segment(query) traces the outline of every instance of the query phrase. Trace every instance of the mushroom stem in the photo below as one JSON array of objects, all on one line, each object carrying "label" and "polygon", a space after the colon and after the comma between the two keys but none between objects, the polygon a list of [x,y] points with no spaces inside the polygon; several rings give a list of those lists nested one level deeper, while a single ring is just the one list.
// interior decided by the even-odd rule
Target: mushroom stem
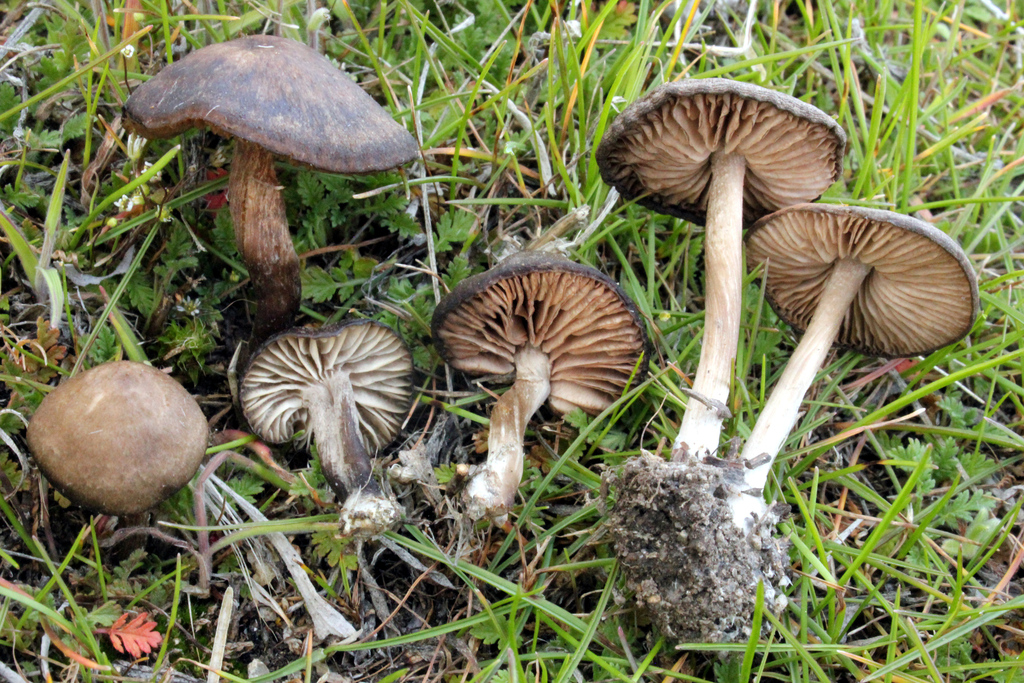
[{"label": "mushroom stem", "polygon": [[741,455],[745,462],[766,454],[770,457],[767,461],[747,471],[745,479],[750,488],[761,489],[765,485],[775,459],[796,422],[803,397],[809,388],[835,340],[841,325],[863,281],[871,270],[868,266],[853,258],[845,258],[836,262],[826,282],[818,304],[808,327],[759,417]]},{"label": "mushroom stem", "polygon": [[718,449],[722,423],[726,415],[732,369],[737,350],[739,331],[743,273],[742,240],[743,214],[743,191],[746,163],[743,155],[714,153],[711,159],[711,178],[708,199],[705,238],[705,270],[706,274],[705,323],[701,354],[692,390],[702,400],[690,399],[684,413],[680,430],[673,447],[673,461],[682,461],[687,454],[702,457]]},{"label": "mushroom stem", "polygon": [[465,495],[468,515],[475,520],[487,516],[502,525],[515,501],[515,495],[523,475],[525,429],[531,417],[550,395],[551,362],[547,354],[532,346],[526,346],[515,355],[516,381],[497,401],[491,413],[488,441],[488,457],[486,463],[479,468],[468,485]]},{"label": "mushroom stem", "polygon": [[289,232],[284,203],[278,184],[272,155],[260,146],[237,138],[235,156],[230,172],[228,195],[237,247],[252,281],[257,308],[250,342],[254,347],[273,334],[290,326],[298,309],[301,295],[299,263]]},{"label": "mushroom stem", "polygon": [[353,388],[347,372],[338,372],[327,383],[309,388],[316,395],[307,401],[309,420],[308,428],[316,442],[322,470],[328,483],[343,502],[341,514],[342,532],[347,535],[373,536],[385,530],[401,517],[398,507],[382,490],[372,475],[372,459],[362,440]]}]

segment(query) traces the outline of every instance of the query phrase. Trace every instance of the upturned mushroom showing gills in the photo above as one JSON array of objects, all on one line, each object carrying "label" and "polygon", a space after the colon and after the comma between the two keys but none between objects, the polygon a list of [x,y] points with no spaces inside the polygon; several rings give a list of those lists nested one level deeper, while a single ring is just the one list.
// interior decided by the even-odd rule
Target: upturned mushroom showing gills
[{"label": "upturned mushroom showing gills", "polygon": [[[975,275],[962,249],[943,232],[920,220],[892,212],[862,208],[807,204],[788,208],[760,219],[747,235],[747,255],[750,266],[764,265],[766,297],[780,318],[804,333],[745,444],[740,457],[747,465],[744,481],[748,489],[763,489],[774,461],[798,418],[801,402],[833,344],[872,356],[899,357],[925,354],[958,341],[970,331],[979,310],[979,293]],[[764,509],[762,496],[738,495],[735,500],[736,523],[747,524],[751,513]]]},{"label": "upturned mushroom showing gills", "polygon": [[699,79],[666,83],[625,109],[613,122],[598,148],[597,159],[603,178],[626,198],[665,214],[705,224],[705,322],[701,356],[693,383],[693,397],[688,403],[673,452],[687,451],[701,457],[718,449],[738,341],[743,271],[742,236],[743,225],[780,208],[818,198],[840,176],[847,137],[837,123],[818,109],[793,97],[753,85],[722,79]]},{"label": "upturned mushroom showing gills", "polygon": [[949,237],[922,221],[885,211],[809,204],[786,208],[757,221],[747,235],[748,265],[764,267],[766,296],[779,316],[805,333],[738,458],[693,457],[669,463],[649,455],[629,461],[614,482],[618,494],[610,526],[628,583],[666,637],[683,642],[735,642],[749,639],[759,581],[764,585],[764,607],[777,614],[787,603],[781,588],[787,583],[786,541],[774,535],[785,505],[765,503],[762,492],[774,460],[796,420],[802,398],[834,343],[871,355],[892,356],[918,355],[954,342],[968,332],[979,308],[976,279],[964,254]]},{"label": "upturned mushroom showing gills", "polygon": [[52,484],[70,501],[101,514],[127,516],[150,510],[184,486],[196,472],[204,456],[209,434],[208,424],[198,404],[180,384],[158,370],[141,363],[122,361],[102,364],[66,380],[44,398],[29,424],[26,438],[38,466]]},{"label": "upturned mushroom showing gills", "polygon": [[531,417],[545,402],[562,415],[578,407],[591,414],[598,414],[614,402],[628,384],[645,374],[641,360],[647,347],[646,333],[635,305],[611,279],[596,270],[559,257],[523,251],[488,271],[462,281],[436,308],[432,322],[432,336],[441,356],[454,368],[471,375],[516,376],[513,385],[497,401],[490,415],[487,462],[475,470],[465,492],[467,512],[475,520],[486,516],[502,525],[515,501],[515,495],[523,474],[525,429]]},{"label": "upturned mushroom showing gills", "polygon": [[274,166],[275,155],[315,170],[347,174],[366,174],[397,167],[414,159],[419,152],[414,138],[353,81],[316,51],[293,40],[261,34],[210,45],[187,55],[135,89],[125,104],[125,127],[144,138],[168,138],[198,126],[235,139],[235,156],[230,173],[228,196],[237,246],[252,280],[257,307],[252,336],[253,346],[291,324],[300,302],[299,262],[290,237],[284,205]]},{"label": "upturned mushroom showing gills", "polygon": [[396,333],[387,326],[371,321],[362,320],[345,322],[317,329],[297,328],[275,335],[254,353],[241,385],[240,400],[245,417],[256,434],[270,443],[284,443],[301,432],[304,445],[315,442],[322,471],[343,504],[340,517],[342,534],[365,537],[381,534],[402,517],[399,506],[385,494],[372,475],[372,452],[388,445],[398,433],[411,403],[413,367],[411,353]]}]

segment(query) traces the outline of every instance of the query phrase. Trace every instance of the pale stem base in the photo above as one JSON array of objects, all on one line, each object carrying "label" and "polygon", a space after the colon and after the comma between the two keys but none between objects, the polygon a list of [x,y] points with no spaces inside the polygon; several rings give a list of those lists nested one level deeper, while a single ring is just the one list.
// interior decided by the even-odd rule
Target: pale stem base
[{"label": "pale stem base", "polygon": [[490,420],[487,461],[477,469],[466,489],[465,498],[467,513],[473,520],[488,517],[498,524],[503,524],[515,501],[515,495],[522,478],[524,458],[524,437],[527,424],[533,415],[550,395],[550,361],[547,354],[533,347],[526,347],[517,353],[515,360],[517,378],[513,386],[498,399],[491,413]]},{"label": "pale stem base", "polygon": [[705,321],[701,354],[692,390],[708,401],[709,405],[691,396],[684,413],[680,430],[673,447],[673,459],[679,461],[685,453],[700,458],[718,450],[722,425],[729,396],[730,382],[737,350],[740,323],[743,271],[742,231],[743,227],[743,191],[746,163],[742,156],[733,154],[722,155],[714,154],[712,158],[712,174],[709,192],[705,236],[705,268],[706,276]]}]

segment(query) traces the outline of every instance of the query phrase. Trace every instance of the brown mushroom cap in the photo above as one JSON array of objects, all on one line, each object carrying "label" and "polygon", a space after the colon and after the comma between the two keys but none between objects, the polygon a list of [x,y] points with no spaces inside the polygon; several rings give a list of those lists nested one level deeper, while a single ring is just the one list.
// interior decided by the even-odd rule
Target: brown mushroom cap
[{"label": "brown mushroom cap", "polygon": [[843,322],[835,343],[861,353],[886,357],[895,357],[925,354],[958,340],[968,333],[980,308],[976,277],[962,249],[944,233],[919,219],[882,210],[817,204],[806,204],[787,208],[765,217],[754,224],[747,236],[747,257],[750,268],[766,263],[766,296],[779,317],[802,332],[810,322],[823,287],[835,262],[841,259],[856,259],[871,267]]},{"label": "brown mushroom cap", "polygon": [[507,375],[515,370],[515,355],[523,346],[532,345],[548,355],[551,365],[549,405],[563,414],[577,407],[596,415],[618,397],[636,368],[638,359],[648,348],[646,333],[634,303],[616,283],[597,270],[561,258],[534,252],[523,252],[509,258],[493,269],[462,281],[436,308],[432,321],[432,336],[442,357],[455,368],[473,375]]},{"label": "brown mushroom cap", "polygon": [[597,160],[605,182],[615,187],[626,199],[639,199],[639,203],[657,212],[701,223],[705,220],[711,176],[711,155],[715,153],[743,155],[747,164],[744,188],[744,217],[747,222],[788,205],[816,199],[841,175],[847,137],[840,126],[822,111],[794,97],[746,83],[722,79],[696,79],[666,83],[627,107],[612,123],[597,150]]},{"label": "brown mushroom cap", "polygon": [[356,84],[321,54],[301,43],[272,35],[257,35],[209,45],[172,64],[135,90],[125,105],[126,127],[147,138],[168,138],[194,127],[206,127],[217,133],[248,140],[273,153],[320,170],[338,173],[368,173],[393,168],[415,159],[419,149],[413,137]]},{"label": "brown mushroom cap", "polygon": [[143,363],[124,361],[101,364],[62,383],[41,402],[29,425],[26,438],[38,466],[60,492],[75,503],[103,514],[128,515],[151,509],[185,485],[196,472],[204,456],[209,434],[207,421],[195,400],[181,385],[163,373]]},{"label": "brown mushroom cap", "polygon": [[409,408],[412,392],[412,356],[398,334],[385,325],[370,320],[354,320],[315,329],[307,328],[293,329],[270,338],[255,352],[242,382],[240,398],[244,414],[254,431],[267,441],[281,443],[290,440],[299,431],[306,430],[306,442],[313,436],[308,430],[308,388],[328,380],[335,373],[347,373],[354,395],[363,441],[368,449],[381,449],[394,439]]}]

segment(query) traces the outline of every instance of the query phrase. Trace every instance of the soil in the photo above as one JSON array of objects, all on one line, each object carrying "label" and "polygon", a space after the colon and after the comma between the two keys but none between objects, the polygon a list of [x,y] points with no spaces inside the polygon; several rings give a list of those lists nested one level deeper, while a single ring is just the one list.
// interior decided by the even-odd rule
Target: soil
[{"label": "soil", "polygon": [[743,490],[741,463],[713,459],[677,463],[646,455],[628,461],[620,473],[609,478],[608,483],[617,490],[617,502],[609,517],[617,555],[624,570],[627,586],[636,593],[637,601],[667,638],[680,643],[744,642],[750,638],[759,580],[764,582],[765,608],[778,615],[787,603],[781,588],[789,584],[786,540],[774,537],[775,528],[787,506],[774,504],[747,534],[733,523],[726,499],[728,490]]}]

